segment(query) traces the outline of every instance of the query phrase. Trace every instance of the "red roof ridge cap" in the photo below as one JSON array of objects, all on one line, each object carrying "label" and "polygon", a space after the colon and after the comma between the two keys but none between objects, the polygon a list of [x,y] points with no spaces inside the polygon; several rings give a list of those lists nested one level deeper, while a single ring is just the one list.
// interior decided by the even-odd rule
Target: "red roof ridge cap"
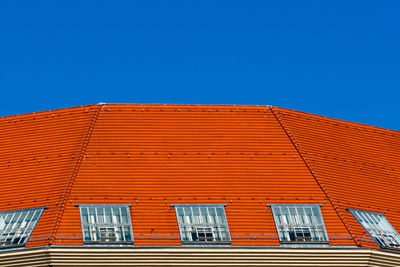
[{"label": "red roof ridge cap", "polygon": [[107,103],[107,106],[119,106],[130,105],[140,107],[147,107],[145,106],[152,107],[202,107],[206,108],[215,107],[219,107],[230,108],[228,107],[237,108],[253,108],[251,109],[267,108],[270,106],[266,105],[256,105],[236,104],[189,104],[161,103]]}]

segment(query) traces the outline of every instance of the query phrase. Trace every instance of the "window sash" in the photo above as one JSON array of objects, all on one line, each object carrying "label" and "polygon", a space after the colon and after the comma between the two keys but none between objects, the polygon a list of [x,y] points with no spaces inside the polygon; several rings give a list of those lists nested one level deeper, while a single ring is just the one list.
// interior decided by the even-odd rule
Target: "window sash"
[{"label": "window sash", "polygon": [[230,243],[230,236],[224,209],[223,205],[208,205],[204,204],[200,205],[187,205],[184,204],[180,205],[175,205],[176,213],[182,242],[193,243]]},{"label": "window sash", "polygon": [[40,217],[43,212],[44,208],[35,208],[31,209],[19,210],[12,211],[0,212],[0,247],[5,247],[24,246],[27,242],[35,227]]},{"label": "window sash", "polygon": [[79,205],[83,235],[83,241],[89,243],[93,242],[108,243],[133,243],[133,236],[130,215],[128,206],[124,205]]},{"label": "window sash", "polygon": [[375,213],[361,210],[349,209],[349,210],[361,225],[380,247],[400,248],[400,236],[394,228],[389,222],[383,214]]},{"label": "window sash", "polygon": [[309,205],[289,205],[273,204],[271,206],[277,230],[280,241],[287,243],[328,243],[328,239],[319,206],[311,204]]}]

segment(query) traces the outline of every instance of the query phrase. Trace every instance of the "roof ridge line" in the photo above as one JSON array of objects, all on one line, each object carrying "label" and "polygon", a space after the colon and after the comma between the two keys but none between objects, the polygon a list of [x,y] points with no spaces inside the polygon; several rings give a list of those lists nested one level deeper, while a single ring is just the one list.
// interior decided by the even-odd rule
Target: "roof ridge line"
[{"label": "roof ridge line", "polygon": [[81,105],[68,107],[60,108],[55,108],[46,110],[42,110],[30,112],[21,113],[17,114],[6,115],[4,116],[0,116],[0,119],[12,119],[15,117],[25,116],[30,115],[40,115],[46,113],[56,112],[63,111],[71,109],[78,108],[90,107],[98,104],[89,104],[85,105]]},{"label": "roof ridge line", "polygon": [[299,155],[302,159],[310,173],[332,206],[337,215],[342,222],[349,234],[357,245],[360,245],[361,242],[354,236],[350,230],[350,227],[347,222],[343,215],[339,212],[334,202],[326,188],[319,182],[314,170],[307,160],[303,155],[301,147],[301,145],[297,143],[295,138],[291,136],[291,134],[287,131],[281,118],[276,114],[273,106],[270,106],[270,109],[273,115],[288,137],[290,141]]},{"label": "roof ridge line", "polygon": [[[326,119],[336,121],[345,124],[353,124],[355,128],[356,127],[370,127],[375,129],[378,130],[390,132],[394,132],[395,134],[399,134],[400,130],[398,130],[382,127],[384,126],[379,126],[366,123],[363,122],[351,121],[335,117],[326,116],[326,115],[317,114],[310,112],[302,111],[295,109],[288,108],[276,106],[269,106],[272,108],[276,108],[284,110],[297,112],[302,114],[303,115],[313,116],[318,117],[322,119]],[[372,131],[367,129],[363,129],[370,132],[374,132]],[[281,111],[284,112],[286,111]]]},{"label": "roof ridge line", "polygon": [[97,119],[104,104],[102,103],[93,105],[98,108],[95,108],[91,116],[86,130],[83,136],[78,152],[77,156],[74,161],[70,177],[65,187],[62,197],[62,201],[57,212],[54,225],[53,225],[49,240],[49,245],[52,245],[55,239],[56,234],[58,230],[66,205],[70,195],[71,190],[77,176],[81,163],[83,159],[93,131],[93,129],[96,123]]}]

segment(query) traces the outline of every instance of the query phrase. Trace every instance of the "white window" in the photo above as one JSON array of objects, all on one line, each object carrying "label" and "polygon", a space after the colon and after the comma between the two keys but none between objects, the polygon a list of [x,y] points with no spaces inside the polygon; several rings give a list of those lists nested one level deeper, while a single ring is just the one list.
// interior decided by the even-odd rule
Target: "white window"
[{"label": "white window", "polygon": [[277,230],[279,238],[281,243],[328,243],[328,238],[326,232],[319,205],[292,205],[274,204],[269,206],[271,206]]},{"label": "white window", "polygon": [[128,205],[79,205],[81,218],[82,228],[85,243],[133,243],[133,237],[130,216]]},{"label": "white window", "polygon": [[360,210],[352,209],[348,209],[368,233],[375,241],[380,247],[400,248],[400,236],[390,223],[388,221],[383,214],[376,213]]},{"label": "white window", "polygon": [[230,243],[230,236],[224,209],[224,205],[192,204],[194,205],[185,204],[180,205],[175,205],[176,212],[182,243],[191,244],[207,244],[211,243],[216,244],[226,244]]},{"label": "white window", "polygon": [[45,208],[35,208],[33,209],[18,210],[12,211],[0,212],[0,247],[5,247],[24,246],[28,240],[40,217],[44,209]]}]

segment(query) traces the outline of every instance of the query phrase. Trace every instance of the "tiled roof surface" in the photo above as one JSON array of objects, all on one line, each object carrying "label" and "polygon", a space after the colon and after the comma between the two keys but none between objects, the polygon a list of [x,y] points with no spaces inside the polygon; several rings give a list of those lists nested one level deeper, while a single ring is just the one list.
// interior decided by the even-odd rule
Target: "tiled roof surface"
[{"label": "tiled roof surface", "polygon": [[383,213],[392,225],[399,231],[400,225],[400,132],[367,125],[349,122],[282,108],[274,107],[272,109],[306,162],[314,176],[329,196],[332,202],[353,234],[362,245],[371,246],[376,246],[369,236],[346,208],[351,208]]},{"label": "tiled roof surface", "polygon": [[[131,214],[136,245],[179,245],[180,241],[173,203],[227,203],[226,210],[233,245],[278,245],[273,217],[267,203],[311,203],[324,204],[322,209],[329,231],[344,235],[348,234],[291,143],[268,107],[242,106],[238,107],[230,106],[126,105],[105,105],[100,113],[83,162],[73,188],[59,232],[70,236],[79,235],[81,231],[78,210],[74,205],[78,203],[132,203]],[[164,236],[169,240],[154,241],[145,237]],[[61,244],[69,244],[67,240],[57,240]],[[351,241],[345,240],[344,244],[355,244]],[[167,237],[174,234],[175,240]],[[259,239],[254,239],[254,235],[260,235]],[[344,240],[334,240],[339,243]]]},{"label": "tiled roof surface", "polygon": [[47,244],[58,214],[58,206],[61,202],[66,184],[69,179],[74,162],[74,158],[79,152],[82,140],[87,135],[86,130],[95,107],[91,106],[85,106],[58,110],[41,112],[0,118],[0,211],[4,211],[47,206],[32,235],[31,241],[28,245],[40,245]]},{"label": "tiled roof surface", "polygon": [[[105,204],[112,203],[131,204],[131,216],[135,245],[181,245],[174,207],[170,204],[213,203],[224,204],[233,245],[279,245],[271,209],[266,205],[275,203],[304,204],[320,204],[331,245],[356,245],[349,233],[354,234],[356,242],[369,238],[345,208],[357,208],[386,213],[389,221],[400,230],[399,196],[395,194],[399,192],[399,157],[395,152],[399,150],[399,132],[341,121],[279,108],[263,106],[242,106],[103,104],[0,118],[0,177],[3,185],[0,189],[0,211],[48,205],[27,246],[47,244],[62,245],[83,245],[78,204]],[[375,244],[362,242],[368,247]]]}]

